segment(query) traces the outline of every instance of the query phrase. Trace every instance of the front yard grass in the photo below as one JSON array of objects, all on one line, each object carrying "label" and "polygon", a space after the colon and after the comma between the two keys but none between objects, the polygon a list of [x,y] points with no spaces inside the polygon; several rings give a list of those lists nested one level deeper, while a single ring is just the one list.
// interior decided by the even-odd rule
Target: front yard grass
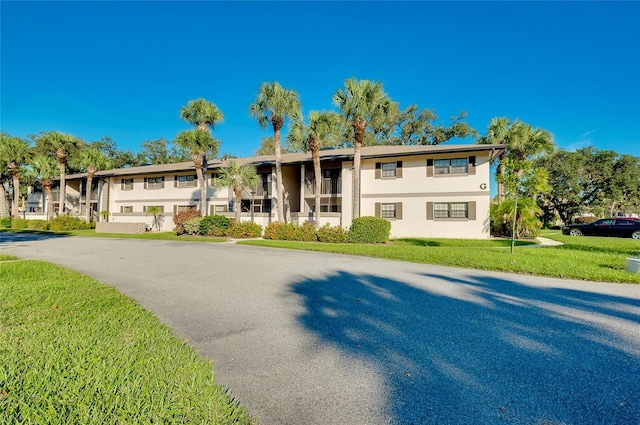
[{"label": "front yard grass", "polygon": [[554,247],[525,247],[530,243],[520,242],[512,255],[509,248],[510,240],[472,240],[411,238],[394,240],[386,244],[375,245],[355,244],[337,244],[262,240],[242,241],[237,243],[244,244],[365,256],[395,260],[487,270],[491,270],[583,280],[610,282],[640,283],[640,275],[625,271],[625,262],[627,257],[637,257],[640,252],[640,242],[632,239],[585,237],[578,238],[547,233],[545,237],[564,242],[565,245]]},{"label": "front yard grass", "polygon": [[111,238],[139,239],[179,241],[204,242],[225,242],[229,239],[212,237],[192,236],[187,236],[183,235],[179,236],[172,232],[149,232],[138,234],[104,233],[96,233],[94,229],[86,230],[75,230],[60,232],[44,231],[40,231],[23,229],[19,230],[7,229],[0,229],[0,232],[29,233],[50,234],[73,236],[100,237]]},{"label": "front yard grass", "polygon": [[109,287],[78,273],[44,262],[19,260],[0,263],[0,397],[0,424],[107,424],[160,423],[243,424],[254,423],[228,393],[215,383],[212,364],[198,356],[193,349],[171,334],[171,330],[133,301]]}]

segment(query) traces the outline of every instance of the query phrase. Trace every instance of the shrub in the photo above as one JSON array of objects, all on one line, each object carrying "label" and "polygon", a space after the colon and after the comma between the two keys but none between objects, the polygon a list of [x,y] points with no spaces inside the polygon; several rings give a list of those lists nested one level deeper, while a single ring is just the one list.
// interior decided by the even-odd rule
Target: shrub
[{"label": "shrub", "polygon": [[28,226],[28,220],[24,219],[15,219],[11,220],[11,228],[16,229],[26,229]]},{"label": "shrub", "polygon": [[11,221],[12,221],[10,217],[6,217],[8,218],[4,218],[0,219],[0,226],[4,227],[5,228],[11,228],[12,224]]},{"label": "shrub", "polygon": [[217,215],[212,216],[205,216],[200,223],[200,233],[205,236],[225,236],[228,228],[232,225],[232,220],[225,216]]},{"label": "shrub", "polygon": [[202,217],[197,217],[185,221],[183,224],[184,232],[185,233],[189,235],[193,235],[200,234],[201,223],[203,219]]},{"label": "shrub", "polygon": [[331,227],[328,223],[326,225],[317,230],[316,233],[318,241],[326,243],[346,243],[348,240],[348,235],[347,231],[340,226]]},{"label": "shrub", "polygon": [[389,240],[391,224],[390,222],[384,219],[375,217],[366,216],[354,219],[348,233],[348,241],[352,243],[383,243]]},{"label": "shrub", "polygon": [[53,231],[85,230],[94,228],[94,223],[87,222],[83,219],[75,217],[68,215],[61,215],[54,218],[50,223],[49,229]]},{"label": "shrub", "polygon": [[28,229],[33,230],[49,230],[50,226],[49,222],[45,220],[26,220],[28,221],[27,226]]},{"label": "shrub", "polygon": [[175,223],[174,231],[176,235],[180,235],[185,233],[184,223],[189,220],[194,218],[201,217],[201,212],[195,209],[191,209],[177,215],[173,217],[174,225]]},{"label": "shrub", "polygon": [[305,222],[301,227],[292,223],[284,223],[272,222],[265,228],[265,239],[298,241],[315,241],[317,240],[313,223],[309,222]]},{"label": "shrub", "polygon": [[262,226],[256,223],[250,222],[242,222],[238,223],[233,223],[226,231],[226,235],[233,238],[259,238],[262,234]]}]

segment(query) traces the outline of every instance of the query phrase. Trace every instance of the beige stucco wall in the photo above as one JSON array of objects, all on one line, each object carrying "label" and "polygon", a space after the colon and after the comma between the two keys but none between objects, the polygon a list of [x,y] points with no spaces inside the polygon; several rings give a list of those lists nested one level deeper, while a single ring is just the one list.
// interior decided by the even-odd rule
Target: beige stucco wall
[{"label": "beige stucco wall", "polygon": [[[490,177],[489,154],[471,153],[476,156],[475,174],[461,174],[427,177],[427,158],[436,159],[457,158],[471,155],[457,153],[455,154],[429,155],[410,157],[396,157],[380,159],[366,159],[362,161],[361,178],[361,216],[375,216],[375,203],[389,203],[402,202],[402,219],[391,219],[391,237],[405,237],[416,236],[423,237],[478,238],[483,239],[489,237],[489,205],[490,201],[489,190]],[[476,220],[449,220],[443,219],[427,220],[427,202],[471,202],[476,201]],[[392,162],[402,161],[402,178],[375,178],[375,162]]]}]

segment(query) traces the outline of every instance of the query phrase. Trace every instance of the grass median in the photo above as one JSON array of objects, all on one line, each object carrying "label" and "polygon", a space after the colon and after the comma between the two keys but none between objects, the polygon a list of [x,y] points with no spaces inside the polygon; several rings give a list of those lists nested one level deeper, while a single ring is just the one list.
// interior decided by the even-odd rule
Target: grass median
[{"label": "grass median", "polygon": [[78,273],[44,262],[19,260],[0,262],[0,418],[0,423],[84,424],[148,423],[250,424],[255,423],[224,389],[215,384],[212,364],[198,356],[194,349],[171,334],[171,330],[133,301],[109,287]]},{"label": "grass median", "polygon": [[486,270],[491,270],[583,280],[610,282],[640,283],[640,275],[625,271],[625,262],[627,257],[637,257],[640,252],[640,242],[632,239],[583,237],[577,238],[555,234],[544,235],[566,244],[561,246],[531,247],[531,242],[519,242],[514,253],[510,253],[510,240],[483,240],[429,239],[415,238],[394,240],[386,244],[373,245],[359,244],[339,244],[261,240],[242,241],[237,243],[253,245],[357,255],[419,263],[443,265]]},{"label": "grass median", "polygon": [[26,229],[0,229],[0,233],[5,232],[19,233],[46,234],[69,236],[101,237],[106,238],[140,239],[153,240],[181,241],[198,242],[227,242],[229,239],[214,237],[192,236],[182,235],[178,236],[173,232],[149,232],[137,234],[109,233],[96,233],[94,229],[88,230],[74,230],[58,232],[50,231],[42,231]]}]

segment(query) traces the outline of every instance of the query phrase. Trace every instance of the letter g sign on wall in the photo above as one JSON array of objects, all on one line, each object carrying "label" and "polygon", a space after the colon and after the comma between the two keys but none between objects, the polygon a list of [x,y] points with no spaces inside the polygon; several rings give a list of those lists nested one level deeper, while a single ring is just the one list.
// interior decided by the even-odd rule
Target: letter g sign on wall
[{"label": "letter g sign on wall", "polygon": [[487,184],[485,183],[481,183],[480,185],[480,189],[482,190],[486,190],[487,186]]}]

